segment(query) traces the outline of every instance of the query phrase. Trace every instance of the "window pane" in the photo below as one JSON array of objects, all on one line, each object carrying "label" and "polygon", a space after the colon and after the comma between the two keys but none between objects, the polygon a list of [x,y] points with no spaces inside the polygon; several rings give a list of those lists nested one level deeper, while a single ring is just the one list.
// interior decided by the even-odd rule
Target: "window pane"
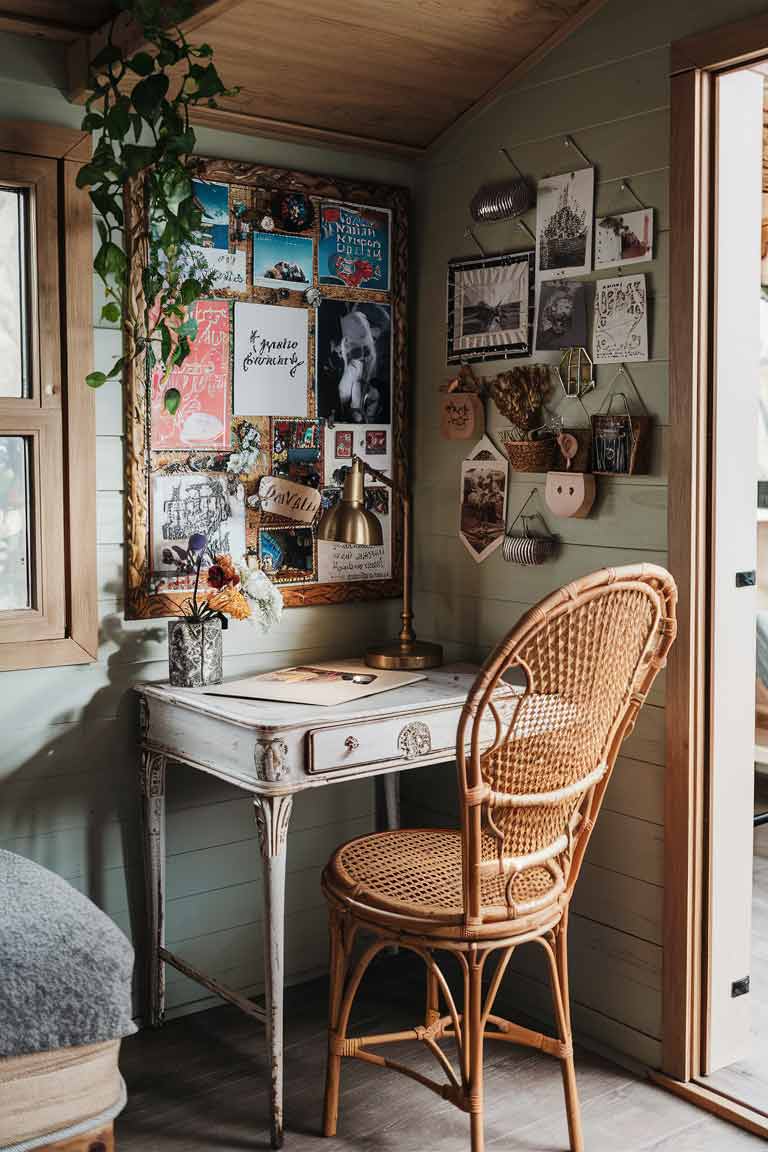
[{"label": "window pane", "polygon": [[29,457],[27,439],[20,436],[0,436],[0,610],[24,609],[31,607],[30,586],[31,551],[30,540]]},{"label": "window pane", "polygon": [[0,187],[0,397],[28,397],[28,352],[29,340],[27,306],[27,292],[29,251],[27,231],[28,209],[27,191]]}]

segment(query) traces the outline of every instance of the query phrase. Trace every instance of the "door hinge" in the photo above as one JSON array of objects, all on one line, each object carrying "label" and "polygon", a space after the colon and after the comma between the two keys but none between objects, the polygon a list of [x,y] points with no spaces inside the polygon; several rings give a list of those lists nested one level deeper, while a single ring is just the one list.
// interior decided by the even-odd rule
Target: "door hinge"
[{"label": "door hinge", "polygon": [[750,990],[750,976],[748,975],[743,978],[735,981],[731,984],[731,996],[734,998],[748,994]]},{"label": "door hinge", "polygon": [[756,585],[756,570],[736,572],[735,580],[737,588],[748,587],[752,587]]}]

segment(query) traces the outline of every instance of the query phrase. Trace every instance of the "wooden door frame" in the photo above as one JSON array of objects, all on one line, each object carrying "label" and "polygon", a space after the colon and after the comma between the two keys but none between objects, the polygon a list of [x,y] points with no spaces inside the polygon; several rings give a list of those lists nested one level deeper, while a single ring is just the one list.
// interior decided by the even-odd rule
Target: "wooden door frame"
[{"label": "wooden door frame", "polygon": [[669,566],[679,588],[678,639],[670,657],[667,679],[667,767],[665,777],[665,858],[662,1071],[669,1080],[687,1083],[700,1075],[706,981],[707,877],[708,863],[705,840],[709,775],[707,730],[711,684],[709,662],[710,602],[708,553],[710,544],[711,344],[712,310],[710,264],[712,257],[714,177],[713,153],[715,84],[718,75],[768,56],[768,14],[677,41],[671,48],[671,135],[670,224],[671,229],[670,410],[671,434],[668,499]]}]

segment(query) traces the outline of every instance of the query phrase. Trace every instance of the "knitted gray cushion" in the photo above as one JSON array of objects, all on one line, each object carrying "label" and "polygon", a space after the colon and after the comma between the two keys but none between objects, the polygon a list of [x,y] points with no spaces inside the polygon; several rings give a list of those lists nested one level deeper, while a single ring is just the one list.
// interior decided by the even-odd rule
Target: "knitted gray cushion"
[{"label": "knitted gray cushion", "polygon": [[131,982],[134,951],[125,936],[102,911],[59,876],[25,858],[0,849],[0,1057],[11,1057],[63,1047],[96,1043],[121,1037],[136,1031],[131,1018]]}]

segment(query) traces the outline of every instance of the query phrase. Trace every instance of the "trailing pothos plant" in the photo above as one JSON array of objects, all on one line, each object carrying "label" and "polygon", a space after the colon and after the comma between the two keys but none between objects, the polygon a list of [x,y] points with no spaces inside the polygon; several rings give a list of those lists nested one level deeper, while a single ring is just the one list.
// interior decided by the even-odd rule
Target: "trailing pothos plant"
[{"label": "trailing pothos plant", "polygon": [[[199,241],[203,212],[194,195],[188,160],[195,148],[195,134],[190,123],[190,111],[199,104],[216,107],[216,96],[235,94],[236,89],[226,89],[214,65],[212,48],[206,44],[194,46],[186,39],[181,22],[194,11],[193,0],[118,0],[119,9],[103,47],[90,63],[89,90],[81,129],[98,134],[92,157],[77,173],[78,187],[87,188],[96,212],[100,244],[94,258],[94,268],[103,283],[106,299],[100,315],[109,323],[127,322],[133,331],[132,355],[147,354],[150,369],[159,361],[164,366],[164,380],[187,356],[198,329],[189,307],[212,290],[214,275],[192,250]],[[124,224],[123,192],[128,181],[142,176],[146,195],[145,233],[133,239],[148,252],[142,274],[142,301],[137,307],[128,290],[129,263],[120,241]],[[140,51],[125,54],[114,36],[117,21],[131,19],[139,29],[143,45]],[[92,371],[85,382],[95,389],[121,373],[126,357],[119,357],[108,372]]]}]

